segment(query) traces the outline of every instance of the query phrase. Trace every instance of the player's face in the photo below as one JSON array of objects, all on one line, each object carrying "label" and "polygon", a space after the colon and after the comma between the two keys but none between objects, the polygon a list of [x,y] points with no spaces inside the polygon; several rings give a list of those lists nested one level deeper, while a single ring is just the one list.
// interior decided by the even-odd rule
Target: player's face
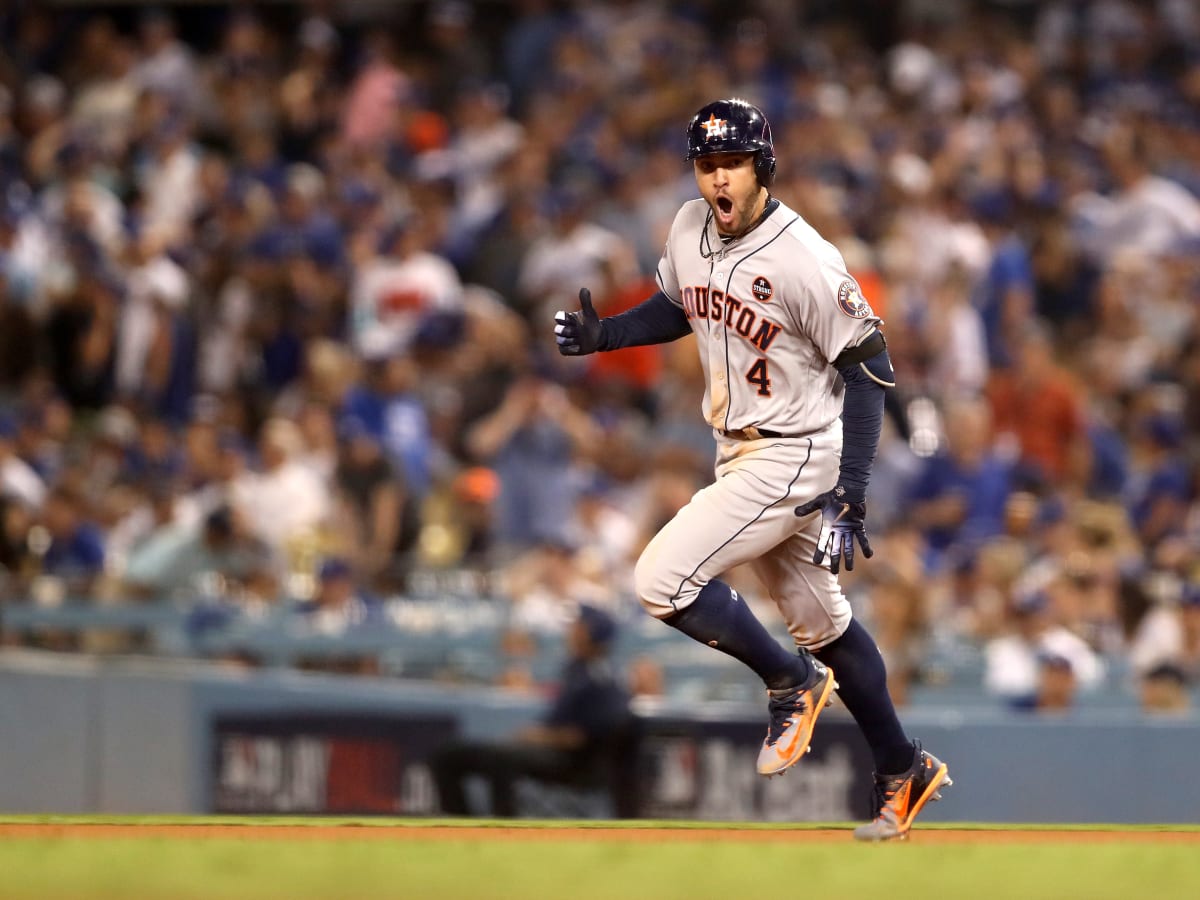
[{"label": "player's face", "polygon": [[695,176],[701,194],[713,210],[715,221],[719,234],[738,235],[748,229],[758,218],[765,207],[768,192],[758,183],[754,170],[754,153],[722,153],[697,157],[694,161]]}]

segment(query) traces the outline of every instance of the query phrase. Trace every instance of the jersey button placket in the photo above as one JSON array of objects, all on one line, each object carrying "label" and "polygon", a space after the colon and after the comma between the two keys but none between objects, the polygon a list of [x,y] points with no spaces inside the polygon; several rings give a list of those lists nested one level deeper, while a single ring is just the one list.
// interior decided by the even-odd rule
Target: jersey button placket
[{"label": "jersey button placket", "polygon": [[730,397],[726,383],[724,346],[721,340],[724,331],[723,322],[710,322],[710,331],[713,341],[710,345],[709,360],[709,370],[712,374],[710,384],[712,411],[716,420],[724,420],[727,415]]},{"label": "jersey button placket", "polygon": [[[712,376],[710,381],[711,405],[714,420],[726,421],[731,397],[725,371],[727,363],[726,356],[726,345],[721,339],[728,340],[727,331],[722,314],[721,320],[710,321],[710,332],[713,341],[709,357]],[[718,291],[724,278],[723,271],[711,271],[709,286],[710,296],[715,287]]]}]

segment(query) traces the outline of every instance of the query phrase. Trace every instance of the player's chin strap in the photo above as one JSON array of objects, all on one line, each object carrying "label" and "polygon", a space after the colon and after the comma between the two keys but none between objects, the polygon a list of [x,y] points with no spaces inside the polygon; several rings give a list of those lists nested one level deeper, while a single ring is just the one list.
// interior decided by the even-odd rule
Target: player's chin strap
[{"label": "player's chin strap", "polygon": [[886,341],[882,332],[876,328],[861,344],[845,349],[832,363],[839,371],[857,365],[866,376],[884,388],[895,387],[895,375],[886,350]]}]

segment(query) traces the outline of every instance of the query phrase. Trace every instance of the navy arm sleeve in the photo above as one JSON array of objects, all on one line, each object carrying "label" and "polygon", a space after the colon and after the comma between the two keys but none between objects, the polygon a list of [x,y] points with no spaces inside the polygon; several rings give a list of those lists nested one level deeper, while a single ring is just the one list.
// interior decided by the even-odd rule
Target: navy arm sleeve
[{"label": "navy arm sleeve", "polygon": [[629,347],[664,343],[676,340],[690,333],[691,328],[682,309],[674,304],[665,294],[659,291],[646,300],[625,312],[601,320],[601,337],[597,349],[606,351]]},{"label": "navy arm sleeve", "polygon": [[848,502],[865,503],[865,496],[881,433],[884,408],[885,386],[890,384],[886,377],[892,370],[886,349],[863,362],[837,368],[845,383],[842,418],[843,426],[843,444],[839,483],[846,491],[845,498]]}]

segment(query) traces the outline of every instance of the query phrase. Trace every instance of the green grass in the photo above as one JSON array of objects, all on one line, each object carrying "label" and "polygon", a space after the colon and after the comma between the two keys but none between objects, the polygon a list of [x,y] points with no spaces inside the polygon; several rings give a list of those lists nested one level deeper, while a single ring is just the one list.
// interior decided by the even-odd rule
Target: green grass
[{"label": "green grass", "polygon": [[[752,821],[625,820],[501,819],[476,818],[307,816],[293,815],[187,815],[164,814],[144,815],[95,814],[0,814],[0,824],[119,825],[320,826],[356,826],[378,828],[416,827],[446,827],[524,829],[581,828],[603,830],[638,830],[668,828],[678,830],[823,830],[833,828],[847,829],[858,823],[840,822],[795,823]],[[1017,823],[921,822],[919,830],[980,831],[1039,831],[1049,829],[1072,832],[1177,832],[1200,833],[1200,823],[1138,824],[1052,823]]]},{"label": "green grass", "polygon": [[[652,842],[633,834],[629,840],[554,840],[555,826],[632,827],[610,823],[479,822],[543,830],[534,840],[490,842],[451,838],[428,840],[398,830],[394,839],[324,841],[311,838],[256,840],[254,824],[341,824],[371,827],[432,824],[430,820],[254,818],[8,816],[0,822],[127,824],[242,824],[245,834],[200,840],[156,836],[0,839],[0,897],[4,900],[101,900],[135,898],[208,900],[404,898],[408,900],[605,900],[609,898],[659,900],[841,898],[998,900],[1002,898],[1120,900],[1191,898],[1200,896],[1200,853],[1195,842],[1118,844],[1006,842],[958,844],[922,843],[918,832],[909,843],[867,846],[846,842],[756,841]],[[723,828],[728,823],[634,823],[633,827]],[[737,823],[744,828],[779,827]]]}]

